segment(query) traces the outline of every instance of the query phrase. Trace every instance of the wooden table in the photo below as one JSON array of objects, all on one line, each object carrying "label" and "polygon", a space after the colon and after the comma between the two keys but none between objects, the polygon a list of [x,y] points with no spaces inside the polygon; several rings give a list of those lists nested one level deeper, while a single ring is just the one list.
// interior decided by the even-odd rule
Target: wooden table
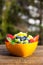
[{"label": "wooden table", "polygon": [[38,47],[35,52],[34,52],[32,56],[24,58],[22,57],[17,57],[10,55],[8,51],[7,50],[5,45],[0,45],[0,65],[43,65],[43,46],[38,46]]}]

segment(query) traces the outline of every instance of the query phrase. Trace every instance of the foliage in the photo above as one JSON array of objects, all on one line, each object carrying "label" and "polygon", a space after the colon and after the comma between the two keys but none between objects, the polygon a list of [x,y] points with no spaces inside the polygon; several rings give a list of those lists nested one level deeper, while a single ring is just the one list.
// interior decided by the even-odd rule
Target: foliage
[{"label": "foliage", "polygon": [[[29,31],[27,31],[26,29],[27,29],[28,26],[30,26],[30,24],[27,21],[27,20],[23,20],[20,18],[20,16],[18,16],[18,13],[21,12],[24,15],[28,16],[28,18],[34,18],[34,19],[37,19],[37,17],[33,17],[30,15],[29,10],[28,10],[24,7],[29,6],[31,4],[31,5],[39,8],[38,6],[39,6],[39,4],[36,5],[36,4],[34,4],[34,0],[0,0],[0,5],[1,7],[0,7],[0,43],[3,43],[4,40],[5,40],[6,34],[11,33],[11,34],[14,34],[20,31],[23,31],[22,28],[26,28],[24,29],[25,32],[28,32],[28,34],[32,34],[33,36],[41,33],[43,35],[41,32],[43,32],[42,28],[43,29],[43,27],[41,27],[41,23],[40,24],[39,26],[33,25],[32,25],[40,28],[40,30],[42,30],[42,31],[39,31],[39,32],[38,31],[36,32],[35,30],[34,32],[29,32]],[[41,17],[39,16],[38,19],[40,19],[40,22],[41,22]],[[40,38],[42,38],[42,36]],[[25,25],[25,24],[27,24]],[[23,26],[21,27],[21,26]],[[24,27],[24,26],[26,26]],[[40,1],[41,2],[41,1]],[[43,6],[43,5],[42,5]],[[41,11],[41,10],[40,10]],[[26,31],[25,30],[26,30]]]}]

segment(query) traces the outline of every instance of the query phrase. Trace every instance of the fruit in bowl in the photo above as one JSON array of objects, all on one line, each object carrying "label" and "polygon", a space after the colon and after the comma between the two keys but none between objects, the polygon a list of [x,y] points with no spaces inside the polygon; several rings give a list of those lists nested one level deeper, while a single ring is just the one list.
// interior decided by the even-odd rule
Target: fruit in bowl
[{"label": "fruit in bowl", "polygon": [[37,47],[38,43],[39,35],[38,35],[34,37],[31,35],[27,35],[26,33],[20,32],[19,33],[14,35],[14,36],[10,34],[7,34],[6,39],[8,41],[4,42],[6,43],[6,46],[9,52],[13,55],[24,57],[26,57],[32,55],[32,54],[35,50]]}]

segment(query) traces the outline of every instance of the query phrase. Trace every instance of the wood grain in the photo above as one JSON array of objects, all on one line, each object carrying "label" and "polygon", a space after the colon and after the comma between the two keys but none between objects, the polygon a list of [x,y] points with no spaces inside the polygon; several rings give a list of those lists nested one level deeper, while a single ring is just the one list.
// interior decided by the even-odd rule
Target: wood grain
[{"label": "wood grain", "polygon": [[33,54],[34,55],[32,55],[29,57],[24,58],[22,57],[17,57],[10,55],[10,54],[7,50],[5,45],[0,45],[0,65],[43,65],[43,46],[38,46],[36,50]]}]

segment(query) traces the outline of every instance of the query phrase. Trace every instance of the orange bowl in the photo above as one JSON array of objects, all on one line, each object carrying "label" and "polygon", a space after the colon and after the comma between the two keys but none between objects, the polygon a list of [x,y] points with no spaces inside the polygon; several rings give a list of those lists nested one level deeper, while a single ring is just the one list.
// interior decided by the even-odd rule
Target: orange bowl
[{"label": "orange bowl", "polygon": [[12,44],[9,42],[5,42],[6,44],[6,46],[9,52],[13,55],[24,57],[26,57],[32,55],[36,48],[37,48],[38,42],[38,41],[35,42],[27,44],[19,44],[15,43],[17,44]]}]

